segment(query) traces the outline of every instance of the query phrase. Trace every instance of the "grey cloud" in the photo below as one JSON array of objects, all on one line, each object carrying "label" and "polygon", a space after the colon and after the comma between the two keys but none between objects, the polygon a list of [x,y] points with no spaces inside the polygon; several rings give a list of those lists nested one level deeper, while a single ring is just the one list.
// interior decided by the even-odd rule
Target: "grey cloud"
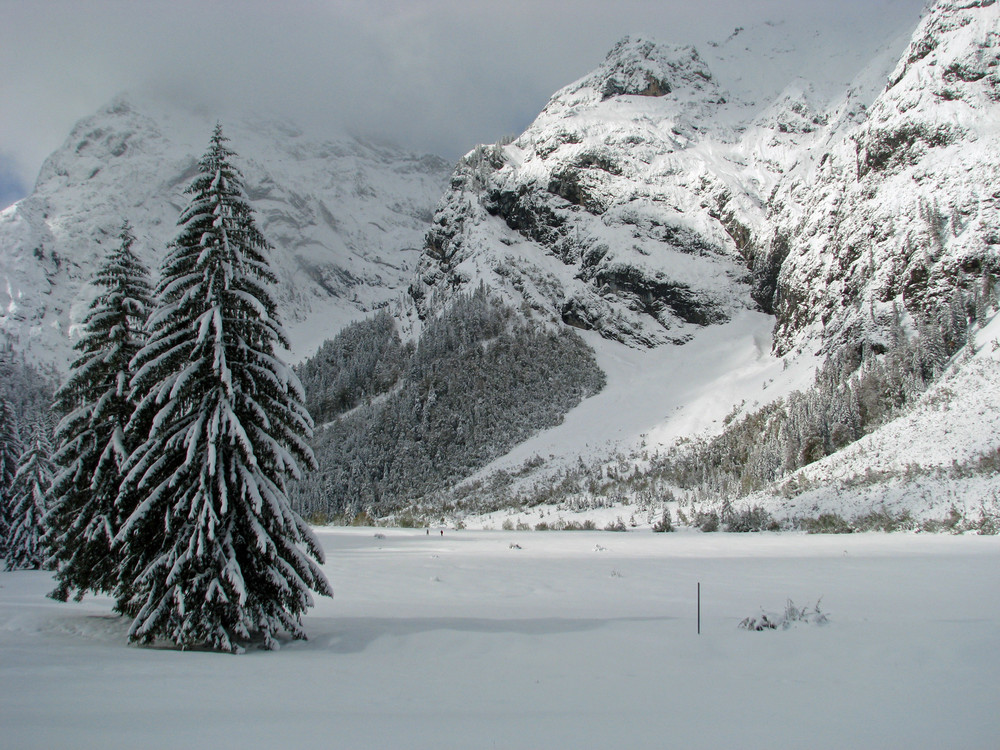
[{"label": "grey cloud", "polygon": [[315,132],[349,130],[454,158],[476,144],[521,131],[556,89],[589,72],[624,33],[641,33],[668,42],[689,43],[725,38],[734,27],[768,19],[786,19],[789,23],[824,25],[848,39],[860,33],[876,38],[919,14],[922,0],[762,0],[753,4],[732,0],[674,1],[618,0],[474,2],[451,0],[378,0],[362,2],[308,0],[174,1],[79,0],[75,2],[6,2],[0,35],[0,69],[5,71],[0,87],[0,151],[11,154],[19,180],[31,183],[43,158],[63,141],[76,119],[89,114],[122,90],[150,90],[197,108],[223,113],[236,108],[276,109]]}]

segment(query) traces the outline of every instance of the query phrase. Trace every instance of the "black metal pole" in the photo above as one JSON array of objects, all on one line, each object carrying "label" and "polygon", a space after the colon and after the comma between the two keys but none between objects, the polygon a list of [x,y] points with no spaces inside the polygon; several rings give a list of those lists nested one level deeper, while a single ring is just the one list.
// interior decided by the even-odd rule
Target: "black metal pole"
[{"label": "black metal pole", "polygon": [[700,634],[700,582],[697,583],[697,634],[701,635]]}]

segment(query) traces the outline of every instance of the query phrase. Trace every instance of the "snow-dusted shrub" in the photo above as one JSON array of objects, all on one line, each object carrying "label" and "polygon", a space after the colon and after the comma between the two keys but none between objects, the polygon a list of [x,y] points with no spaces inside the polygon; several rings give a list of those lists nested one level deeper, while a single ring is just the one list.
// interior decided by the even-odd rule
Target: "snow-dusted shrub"
[{"label": "snow-dusted shrub", "polygon": [[981,508],[979,519],[973,520],[968,520],[962,524],[962,530],[973,531],[982,535],[997,535],[1000,531],[1000,514],[995,511],[988,510],[985,506]]},{"label": "snow-dusted shrub", "polygon": [[605,531],[622,532],[628,531],[625,523],[620,516],[615,519],[617,520],[608,523],[605,527]]},{"label": "snow-dusted shrub", "polygon": [[422,528],[427,525],[425,519],[414,513],[409,509],[395,515],[392,519],[395,525],[401,528]]},{"label": "snow-dusted shrub", "polygon": [[822,513],[815,518],[803,518],[798,521],[798,525],[810,534],[837,534],[852,533],[854,529],[843,517],[836,513]]},{"label": "snow-dusted shrub", "polygon": [[726,531],[741,533],[748,532],[775,531],[781,528],[770,512],[760,506],[754,506],[730,511],[726,518]]},{"label": "snow-dusted shrub", "polygon": [[304,518],[309,525],[314,527],[331,525],[331,518],[327,513],[320,511],[316,511]]},{"label": "snow-dusted shrub", "polygon": [[943,532],[957,532],[961,527],[961,523],[963,519],[962,515],[955,506],[951,506],[949,513],[944,519],[927,519],[922,522],[920,527],[921,531],[934,533]]},{"label": "snow-dusted shrub", "polygon": [[879,531],[890,532],[913,529],[916,525],[907,510],[897,514],[893,514],[885,510],[875,510],[858,516],[853,519],[852,525],[856,531]]},{"label": "snow-dusted shrub", "polygon": [[788,599],[783,613],[766,612],[762,609],[759,615],[746,617],[737,625],[741,629],[760,632],[766,630],[787,630],[799,623],[822,625],[828,622],[828,616],[820,610],[820,599],[812,608],[796,606],[792,600]]},{"label": "snow-dusted shrub", "polygon": [[669,510],[664,510],[660,519],[652,525],[652,531],[658,533],[671,532],[675,530],[672,523],[670,512]]},{"label": "snow-dusted shrub", "polygon": [[694,512],[693,524],[703,532],[709,533],[718,531],[720,524],[719,514],[715,511],[699,511]]}]

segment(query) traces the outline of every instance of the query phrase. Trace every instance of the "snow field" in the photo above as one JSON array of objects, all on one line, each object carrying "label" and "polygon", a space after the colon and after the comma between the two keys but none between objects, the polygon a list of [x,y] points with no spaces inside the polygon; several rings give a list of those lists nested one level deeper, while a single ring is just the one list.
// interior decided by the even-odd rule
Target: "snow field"
[{"label": "snow field", "polygon": [[[1000,665],[999,537],[904,534],[835,536],[550,532],[485,532],[319,528],[336,599],[321,599],[304,621],[310,641],[285,643],[278,654],[255,651],[239,656],[126,647],[126,623],[110,615],[110,601],[92,597],[79,604],[59,604],[43,597],[54,585],[48,572],[0,573],[0,722],[4,748],[219,747],[467,748],[858,747],[993,747],[998,728],[995,676]],[[811,607],[820,596],[830,623],[762,633],[740,631],[737,622],[764,609],[781,612],[787,599]],[[695,590],[702,585],[702,635],[695,633]]]}]

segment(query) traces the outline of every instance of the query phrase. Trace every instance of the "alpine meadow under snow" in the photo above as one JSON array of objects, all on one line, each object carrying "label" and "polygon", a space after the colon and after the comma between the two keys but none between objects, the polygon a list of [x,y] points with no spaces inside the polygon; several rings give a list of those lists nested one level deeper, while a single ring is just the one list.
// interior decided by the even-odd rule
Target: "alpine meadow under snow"
[{"label": "alpine meadow under snow", "polygon": [[[991,747],[1000,729],[995,703],[1000,497],[1000,5],[993,0],[938,0],[876,48],[864,34],[826,68],[816,62],[835,37],[765,21],[703,46],[665,44],[639,35],[622,38],[593,70],[558,90],[524,132],[469,151],[449,173],[441,159],[341,135],[317,141],[289,122],[250,116],[222,125],[143,96],[124,94],[79,124],[44,165],[33,193],[0,215],[0,659],[4,737],[13,747],[334,744],[353,747],[773,747]],[[213,651],[247,654],[223,662]]]},{"label": "alpine meadow under snow", "polygon": [[[283,642],[280,653],[249,652],[237,659],[212,653],[123,648],[128,623],[108,614],[110,600],[101,596],[66,605],[44,598],[52,580],[46,572],[5,573],[0,594],[0,671],[8,688],[0,705],[5,744],[14,747],[272,747],[277,745],[423,749],[576,747],[594,750],[619,745],[643,750],[675,745],[696,748],[850,747],[989,748],[995,744],[997,647],[1000,536],[880,535],[823,536],[751,534],[469,531],[378,530],[317,529],[338,597],[320,599],[306,619],[309,641]],[[828,622],[757,632],[738,629],[739,621],[768,611],[780,619],[790,598],[798,608],[820,607]],[[697,583],[701,583],[701,635],[697,633]]]}]

